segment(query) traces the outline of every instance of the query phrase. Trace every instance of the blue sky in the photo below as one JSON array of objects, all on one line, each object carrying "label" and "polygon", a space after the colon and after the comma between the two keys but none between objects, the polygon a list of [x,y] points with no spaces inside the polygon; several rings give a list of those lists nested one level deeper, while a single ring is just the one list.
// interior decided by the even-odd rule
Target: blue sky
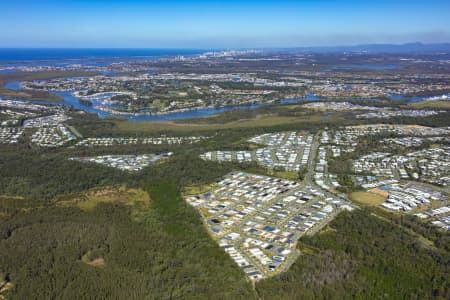
[{"label": "blue sky", "polygon": [[0,47],[114,47],[157,48],[249,48],[342,45],[373,43],[400,43],[420,41],[428,43],[441,42],[450,42],[450,0],[381,0],[377,1],[361,0],[344,0],[340,1],[324,0],[269,1],[269,0],[194,1],[92,0],[0,0]]}]

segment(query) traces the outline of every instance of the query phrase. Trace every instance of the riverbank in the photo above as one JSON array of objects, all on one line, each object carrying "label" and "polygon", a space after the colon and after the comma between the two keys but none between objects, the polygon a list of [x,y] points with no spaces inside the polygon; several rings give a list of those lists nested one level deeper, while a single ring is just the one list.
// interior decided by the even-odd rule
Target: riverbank
[{"label": "riverbank", "polygon": [[92,76],[96,73],[88,72],[64,71],[40,71],[38,72],[26,72],[8,73],[0,74],[0,96],[27,100],[40,101],[47,101],[64,102],[64,99],[58,95],[46,91],[32,90],[23,90],[20,86],[13,88],[7,84],[18,82],[49,79],[61,77],[78,76]]},{"label": "riverbank", "polygon": [[[16,99],[38,101],[49,104],[57,103],[90,113],[95,114],[102,119],[107,117],[125,119],[129,121],[149,121],[156,122],[173,121],[187,119],[195,119],[214,116],[227,112],[239,110],[251,110],[262,107],[266,107],[277,104],[292,104],[315,101],[337,101],[334,99],[326,99],[320,98],[312,93],[308,93],[305,97],[275,100],[260,102],[226,106],[211,106],[192,108],[175,109],[166,111],[141,110],[136,112],[128,111],[124,111],[120,103],[114,102],[109,99],[113,94],[122,94],[126,92],[104,92],[82,97],[78,92],[73,90],[67,91],[52,91],[48,92],[44,91],[23,89],[21,85],[22,81],[10,82],[16,79],[31,80],[46,79],[64,76],[89,76],[90,74],[86,72],[36,72],[34,73],[14,73],[12,77],[11,74],[0,74],[0,83],[2,78],[8,78],[8,82],[4,88],[7,92],[3,95]],[[420,102],[426,98],[418,96],[411,98],[401,95],[391,95],[391,99],[387,100],[408,103]],[[352,100],[357,101],[375,101],[378,99],[346,99],[346,101]],[[80,101],[80,99],[89,101]]]}]

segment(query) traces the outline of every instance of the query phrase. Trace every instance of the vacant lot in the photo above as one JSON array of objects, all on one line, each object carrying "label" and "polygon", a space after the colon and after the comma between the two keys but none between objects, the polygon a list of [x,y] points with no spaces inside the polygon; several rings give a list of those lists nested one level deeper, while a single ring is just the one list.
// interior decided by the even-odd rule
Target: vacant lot
[{"label": "vacant lot", "polygon": [[352,192],[350,196],[351,200],[352,200],[359,203],[372,206],[376,206],[382,204],[385,200],[385,198],[380,195],[368,192]]}]

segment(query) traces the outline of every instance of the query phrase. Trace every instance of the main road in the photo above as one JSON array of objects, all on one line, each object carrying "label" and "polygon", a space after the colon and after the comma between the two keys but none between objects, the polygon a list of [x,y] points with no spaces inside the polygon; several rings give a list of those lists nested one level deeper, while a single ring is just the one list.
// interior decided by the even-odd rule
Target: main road
[{"label": "main road", "polygon": [[344,202],[351,207],[356,208],[358,207],[350,201],[347,197],[339,196],[333,194],[319,186],[314,182],[313,178],[314,174],[315,160],[318,150],[320,144],[319,139],[322,131],[318,131],[314,136],[309,157],[307,168],[307,173],[305,177],[306,184],[311,186],[323,192],[326,197],[330,198],[338,199]]}]

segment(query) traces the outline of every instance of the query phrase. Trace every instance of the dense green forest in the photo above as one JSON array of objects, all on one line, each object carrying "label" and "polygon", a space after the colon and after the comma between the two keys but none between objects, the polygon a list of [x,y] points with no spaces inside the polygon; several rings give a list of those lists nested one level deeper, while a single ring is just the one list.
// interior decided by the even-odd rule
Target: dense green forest
[{"label": "dense green forest", "polygon": [[0,194],[17,195],[25,196],[37,200],[35,201],[49,200],[60,194],[76,192],[82,191],[97,186],[102,186],[120,182],[132,184],[135,179],[130,174],[114,169],[92,164],[82,164],[68,160],[68,156],[52,151],[29,148],[25,146],[15,147],[10,147],[4,146],[0,156]]},{"label": "dense green forest", "polygon": [[[147,189],[152,199],[147,213],[137,221],[130,218],[130,208],[118,203],[100,204],[92,211],[83,211],[76,207],[61,206],[56,203],[39,207],[18,207],[10,202],[19,200],[0,200],[3,207],[9,202],[8,216],[1,219],[0,226],[0,273],[15,286],[6,294],[8,299],[208,299],[234,299],[253,298],[254,294],[243,273],[207,234],[195,210],[184,203],[174,183],[170,182],[160,182],[149,185]],[[92,259],[101,258],[106,262],[103,266],[93,266],[85,263],[82,258],[87,255]]]},{"label": "dense green forest", "polygon": [[[300,247],[304,252],[288,271],[277,278],[265,280],[257,285],[258,294],[263,299],[448,299],[450,295],[450,280],[447,275],[450,270],[450,255],[448,251],[449,236],[415,220],[414,231],[407,230],[381,215],[370,210],[358,210],[360,211],[342,213],[330,224],[328,229],[312,237],[305,237],[300,240]],[[419,234],[426,232],[438,236],[435,243]],[[398,217],[392,216],[396,221],[401,222]],[[436,241],[445,240],[445,245]]]}]

